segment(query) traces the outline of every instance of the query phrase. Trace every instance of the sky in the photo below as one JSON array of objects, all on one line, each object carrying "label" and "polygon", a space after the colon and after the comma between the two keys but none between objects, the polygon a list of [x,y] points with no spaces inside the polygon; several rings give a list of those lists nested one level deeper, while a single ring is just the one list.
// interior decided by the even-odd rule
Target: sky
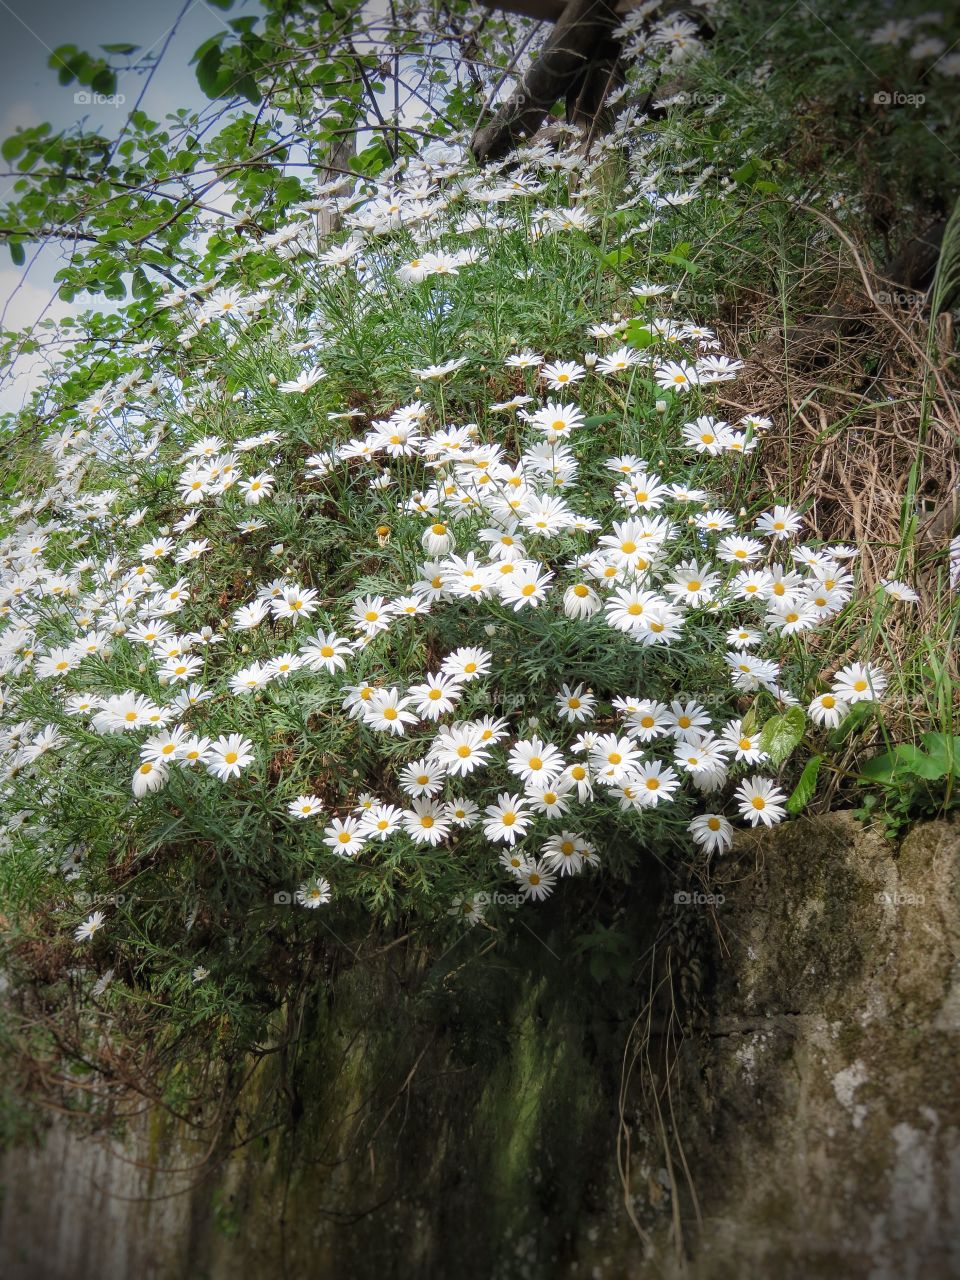
[{"label": "sky", "polygon": [[[121,73],[116,93],[127,101],[113,105],[76,103],[77,83],[62,87],[48,62],[55,47],[71,43],[93,55],[101,44],[127,42],[158,53],[170,35],[161,70],[152,78],[141,108],[155,120],[180,107],[201,108],[208,102],[197,85],[190,59],[195,49],[233,17],[254,11],[253,6],[240,0],[226,13],[200,0],[0,0],[0,141],[22,128],[48,122],[57,130],[86,117],[92,126],[107,134],[117,132],[144,85],[141,74]],[[34,322],[55,295],[54,275],[61,264],[55,246],[45,249],[30,269],[13,267],[8,250],[0,245],[0,310],[7,307],[3,327],[16,330]],[[36,361],[20,360],[14,379],[0,388],[0,413],[19,409],[41,374]],[[47,315],[57,318],[83,307],[81,298],[69,307],[55,300]],[[0,178],[0,202],[8,198],[13,183]]]}]

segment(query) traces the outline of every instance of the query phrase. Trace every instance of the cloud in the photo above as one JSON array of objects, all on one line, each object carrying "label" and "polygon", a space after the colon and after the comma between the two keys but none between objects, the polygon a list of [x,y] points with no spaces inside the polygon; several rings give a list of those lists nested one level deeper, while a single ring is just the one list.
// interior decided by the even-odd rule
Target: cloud
[{"label": "cloud", "polygon": [[33,104],[26,100],[19,100],[9,105],[0,117],[0,140],[10,137],[19,129],[31,128],[41,123],[42,119]]}]

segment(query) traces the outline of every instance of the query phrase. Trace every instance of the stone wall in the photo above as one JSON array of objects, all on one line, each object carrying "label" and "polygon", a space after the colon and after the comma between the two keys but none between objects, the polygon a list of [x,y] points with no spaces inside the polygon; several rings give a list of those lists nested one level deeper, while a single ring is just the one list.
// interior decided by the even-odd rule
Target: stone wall
[{"label": "stone wall", "polygon": [[516,1280],[564,1277],[628,1280],[795,1280],[931,1280],[960,1275],[960,1093],[956,1081],[960,1004],[959,826],[941,821],[918,826],[898,846],[838,813],[741,838],[733,854],[718,861],[710,888],[723,903],[674,903],[675,881],[653,868],[616,923],[636,944],[621,970],[590,970],[572,940],[583,931],[583,902],[555,894],[502,958],[465,964],[455,951],[442,962],[396,948],[375,964],[343,971],[318,999],[293,1076],[282,1082],[288,1123],[261,1133],[282,1085],[269,1058],[249,1087],[240,1129],[250,1140],[231,1156],[205,1164],[204,1145],[156,1113],[139,1116],[124,1141],[83,1138],[55,1121],[42,1148],[8,1151],[4,1163],[0,1271],[6,1280],[231,1280],[238,1275],[366,1280]]}]

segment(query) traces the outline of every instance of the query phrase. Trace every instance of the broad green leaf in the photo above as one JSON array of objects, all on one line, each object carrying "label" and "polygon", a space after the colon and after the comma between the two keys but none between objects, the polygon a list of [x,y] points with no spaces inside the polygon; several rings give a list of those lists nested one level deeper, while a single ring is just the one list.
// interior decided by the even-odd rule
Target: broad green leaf
[{"label": "broad green leaf", "polygon": [[197,63],[196,74],[199,85],[205,94],[212,98],[218,96],[222,56],[219,43],[213,43],[206,50]]},{"label": "broad green leaf", "polygon": [[604,255],[604,262],[611,267],[615,267],[633,258],[634,254],[632,247],[629,245],[621,245]]},{"label": "broad green leaf", "polygon": [[792,707],[782,714],[771,717],[764,725],[760,733],[759,744],[760,749],[768,754],[772,762],[777,765],[785,761],[799,743],[803,735],[806,719],[804,711],[799,707]]},{"label": "broad green leaf", "polygon": [[865,762],[861,768],[862,776],[871,781],[887,785],[897,785],[913,776],[929,781],[937,781],[952,773],[957,773],[960,760],[960,738],[936,732],[928,732],[921,735],[922,746],[912,743],[904,743]]},{"label": "broad green leaf", "polygon": [[628,345],[639,349],[643,349],[653,344],[655,337],[651,330],[638,319],[634,319],[626,326],[625,337]]},{"label": "broad green leaf", "polygon": [[795,816],[802,812],[814,795],[820,767],[823,759],[823,755],[815,755],[808,760],[803,770],[796,786],[786,803],[787,811]]}]

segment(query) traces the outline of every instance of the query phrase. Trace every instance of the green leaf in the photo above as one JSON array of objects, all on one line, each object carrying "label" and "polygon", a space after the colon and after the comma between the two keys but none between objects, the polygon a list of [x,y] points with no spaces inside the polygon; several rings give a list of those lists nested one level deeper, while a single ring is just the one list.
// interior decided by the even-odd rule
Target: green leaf
[{"label": "green leaf", "polygon": [[758,723],[757,700],[755,699],[751,704],[747,711],[742,718],[741,725],[744,736],[752,736],[757,731]]},{"label": "green leaf", "polygon": [[754,159],[751,158],[743,165],[731,173],[731,178],[735,181],[742,184],[750,181],[758,171],[758,167]]},{"label": "green leaf", "polygon": [[664,262],[681,267],[684,270],[691,275],[697,275],[699,268],[684,255],[676,251],[671,251],[658,255]]},{"label": "green leaf", "polygon": [[25,262],[25,252],[22,242],[12,240],[8,242],[13,264],[17,266],[22,266]]},{"label": "green leaf", "polygon": [[840,746],[850,735],[865,724],[875,713],[876,708],[874,703],[869,701],[862,701],[853,705],[848,714],[830,735],[828,740],[831,747],[835,748]]},{"label": "green leaf", "polygon": [[103,66],[91,77],[90,86],[95,93],[110,97],[116,93],[117,85],[117,78],[115,72],[108,67]]},{"label": "green leaf", "polygon": [[625,329],[625,337],[628,345],[639,349],[643,349],[653,344],[655,340],[654,334],[640,319],[632,319]]},{"label": "green leaf", "polygon": [[795,816],[802,812],[813,796],[816,788],[816,784],[823,756],[815,755],[808,760],[794,790],[788,799],[786,805],[787,810],[790,814]]},{"label": "green leaf", "polygon": [[622,245],[603,255],[603,260],[608,266],[615,267],[633,258],[634,252],[630,245]]},{"label": "green leaf", "polygon": [[214,98],[218,96],[220,79],[219,75],[222,59],[221,49],[217,42],[208,47],[198,61],[196,72],[198,83],[205,94],[209,97]]},{"label": "green leaf", "polygon": [[914,776],[929,781],[937,781],[952,773],[957,775],[960,764],[960,737],[934,732],[928,732],[921,735],[922,746],[914,743],[904,743],[865,762],[861,768],[861,775],[868,780],[884,785],[897,785]]},{"label": "green leaf", "polygon": [[390,163],[390,153],[382,140],[378,140],[355,156],[349,159],[349,166],[353,171],[366,176],[374,176]]},{"label": "green leaf", "polygon": [[130,55],[138,50],[139,46],[130,43],[122,42],[117,43],[106,44],[98,46],[105,52],[122,55]]},{"label": "green leaf", "polygon": [[235,92],[245,98],[254,105],[260,104],[261,96],[256,81],[253,76],[248,74],[240,77],[233,83],[232,87]]},{"label": "green leaf", "polygon": [[802,739],[806,721],[805,712],[799,707],[792,707],[782,714],[771,717],[764,725],[760,733],[759,744],[760,749],[768,754],[772,762],[777,765],[785,761]]},{"label": "green leaf", "polygon": [[0,152],[5,160],[11,161],[21,154],[27,144],[27,138],[25,132],[20,132],[6,139],[0,147]]}]

